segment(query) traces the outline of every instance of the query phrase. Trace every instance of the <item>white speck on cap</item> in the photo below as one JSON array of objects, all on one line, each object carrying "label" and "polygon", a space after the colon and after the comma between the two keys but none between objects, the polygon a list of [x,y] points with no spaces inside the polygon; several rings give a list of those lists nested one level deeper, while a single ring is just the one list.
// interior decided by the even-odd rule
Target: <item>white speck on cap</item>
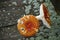
[{"label": "white speck on cap", "polygon": [[37,33],[38,31],[38,29],[34,28]]},{"label": "white speck on cap", "polygon": [[29,19],[29,16],[26,17]]},{"label": "white speck on cap", "polygon": [[20,23],[23,24],[23,21],[20,20]]},{"label": "white speck on cap", "polygon": [[17,22],[20,22],[20,20],[19,18]]},{"label": "white speck on cap", "polygon": [[17,22],[21,24],[23,24],[23,21],[19,19],[18,20]]}]

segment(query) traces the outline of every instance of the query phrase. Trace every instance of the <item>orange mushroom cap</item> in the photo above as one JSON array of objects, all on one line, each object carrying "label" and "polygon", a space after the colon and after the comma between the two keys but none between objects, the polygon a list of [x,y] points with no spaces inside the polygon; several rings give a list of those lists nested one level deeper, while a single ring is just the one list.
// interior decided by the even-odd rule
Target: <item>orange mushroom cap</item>
[{"label": "orange mushroom cap", "polygon": [[39,26],[39,22],[36,18],[35,16],[31,15],[28,15],[24,16],[18,20],[18,22],[17,27],[21,35],[26,36],[24,37],[29,37],[35,35],[36,33],[37,31],[38,33]]}]

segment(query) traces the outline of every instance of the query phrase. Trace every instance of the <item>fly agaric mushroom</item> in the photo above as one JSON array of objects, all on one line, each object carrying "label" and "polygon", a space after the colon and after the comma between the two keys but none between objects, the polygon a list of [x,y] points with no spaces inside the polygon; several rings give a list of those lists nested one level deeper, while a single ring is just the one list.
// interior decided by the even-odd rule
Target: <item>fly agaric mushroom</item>
[{"label": "fly agaric mushroom", "polygon": [[35,17],[39,20],[42,20],[43,24],[47,26],[46,27],[50,28],[51,23],[50,16],[48,10],[43,2],[40,7],[40,15],[39,15]]},{"label": "fly agaric mushroom", "polygon": [[18,20],[18,26],[17,24],[18,28],[18,29],[20,33],[20,34],[26,37],[32,36],[36,34],[37,31],[38,33],[39,26],[39,22],[37,18],[36,20],[36,17],[32,15],[26,15],[24,16]]},{"label": "fly agaric mushroom", "polygon": [[41,4],[40,9],[40,15],[36,16],[32,15],[26,15],[19,19],[18,22],[17,27],[21,35],[26,36],[24,37],[29,37],[34,35],[38,32],[39,28],[39,24],[40,26],[39,21],[40,20],[42,20],[43,24],[47,26],[49,28],[50,28],[50,24],[51,24],[49,13],[47,9],[44,4]]}]

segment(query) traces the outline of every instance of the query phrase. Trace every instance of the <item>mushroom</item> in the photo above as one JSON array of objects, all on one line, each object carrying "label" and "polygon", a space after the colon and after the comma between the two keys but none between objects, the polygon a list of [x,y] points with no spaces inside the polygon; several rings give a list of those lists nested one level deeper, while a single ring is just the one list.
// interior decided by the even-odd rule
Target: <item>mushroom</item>
[{"label": "mushroom", "polygon": [[35,17],[39,20],[42,20],[43,24],[47,26],[45,27],[52,28],[50,27],[51,23],[50,16],[48,10],[43,2],[40,7],[40,15],[39,15]]},{"label": "mushroom", "polygon": [[34,35],[38,32],[39,26],[39,20],[35,17],[37,16],[31,15],[26,15],[24,16],[18,20],[18,22],[17,27],[21,35],[26,36],[24,37],[29,37]]},{"label": "mushroom", "polygon": [[26,15],[19,19],[18,22],[17,27],[19,31],[20,34],[26,37],[29,37],[34,35],[38,32],[39,28],[39,27],[41,23],[39,23],[39,20],[42,20],[43,24],[47,26],[46,27],[50,28],[50,24],[51,24],[49,13],[44,3],[42,3],[40,7],[40,15],[36,16],[32,15]]}]

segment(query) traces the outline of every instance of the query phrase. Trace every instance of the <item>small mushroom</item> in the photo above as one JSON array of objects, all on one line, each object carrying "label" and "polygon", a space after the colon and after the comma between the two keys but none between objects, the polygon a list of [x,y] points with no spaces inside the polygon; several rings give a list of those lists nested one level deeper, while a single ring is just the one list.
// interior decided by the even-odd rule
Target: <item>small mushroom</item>
[{"label": "small mushroom", "polygon": [[[37,16],[30,15],[26,15],[24,16],[18,20],[18,22],[17,27],[21,35],[26,36],[24,37],[29,37],[34,35],[38,32],[39,26],[39,20],[35,17]],[[23,23],[21,23],[19,22],[23,21]]]},{"label": "small mushroom", "polygon": [[44,25],[46,25],[46,27],[51,28],[50,26],[51,24],[50,16],[47,8],[43,2],[40,7],[40,15],[39,15],[35,17],[39,20],[42,20]]}]

